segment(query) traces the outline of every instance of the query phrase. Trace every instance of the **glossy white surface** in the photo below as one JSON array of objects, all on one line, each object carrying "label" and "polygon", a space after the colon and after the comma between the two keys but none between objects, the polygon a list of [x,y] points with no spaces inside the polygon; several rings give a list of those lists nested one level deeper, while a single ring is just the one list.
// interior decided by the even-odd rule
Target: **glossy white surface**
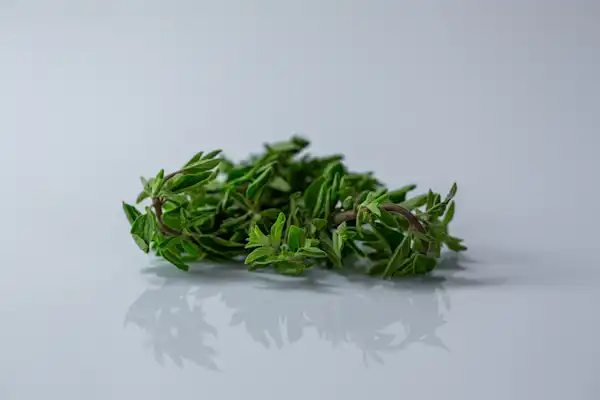
[{"label": "glossy white surface", "polygon": [[[555,1],[451,2],[372,1],[368,2],[279,2],[105,1],[5,2],[0,5],[0,165],[2,169],[2,267],[0,279],[0,399],[153,399],[202,397],[212,399],[353,399],[406,397],[413,399],[599,399],[600,269],[597,259],[598,135],[600,6],[581,0],[567,3]],[[393,187],[412,182],[441,191],[459,181],[458,208],[454,230],[471,247],[465,259],[447,258],[435,276],[426,280],[391,282],[315,273],[304,279],[287,279],[266,274],[251,274],[230,266],[198,266],[189,275],[144,256],[131,241],[119,201],[135,199],[139,176],[175,169],[197,150],[221,148],[237,159],[260,149],[260,142],[283,139],[297,131],[309,136],[317,153],[344,153],[355,170],[373,170]]]}]

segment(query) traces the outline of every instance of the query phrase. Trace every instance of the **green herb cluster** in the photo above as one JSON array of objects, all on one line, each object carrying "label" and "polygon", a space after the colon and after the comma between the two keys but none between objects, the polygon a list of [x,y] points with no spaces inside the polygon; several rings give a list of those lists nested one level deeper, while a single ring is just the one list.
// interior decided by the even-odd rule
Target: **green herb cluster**
[{"label": "green herb cluster", "polygon": [[310,144],[305,138],[295,136],[286,142],[265,144],[263,153],[236,164],[223,156],[220,150],[197,154],[178,171],[168,174],[162,170],[153,178],[141,178],[143,189],[135,203],[149,202],[142,212],[135,206],[123,202],[123,208],[131,226],[131,236],[144,253],[152,251],[178,268],[187,271],[189,262],[204,260],[223,262],[244,259],[250,270],[269,268],[286,275],[299,275],[312,267],[337,268],[362,260],[367,273],[385,278],[427,274],[435,268],[443,246],[455,252],[466,250],[461,240],[449,234],[448,227],[455,213],[456,183],[445,196],[431,191],[414,196],[408,196],[417,186],[409,185],[390,191],[370,173],[351,172],[343,162],[343,156],[316,157],[304,152]]}]

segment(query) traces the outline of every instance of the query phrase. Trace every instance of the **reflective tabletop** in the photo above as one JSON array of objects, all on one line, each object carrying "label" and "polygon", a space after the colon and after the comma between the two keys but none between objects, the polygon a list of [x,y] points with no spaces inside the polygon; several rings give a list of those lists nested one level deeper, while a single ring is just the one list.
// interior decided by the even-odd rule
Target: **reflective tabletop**
[{"label": "reflective tabletop", "polygon": [[[177,0],[169,3],[128,1],[80,2],[0,2],[0,166],[2,172],[0,310],[0,400],[73,399],[341,399],[352,400],[392,398],[478,400],[590,400],[599,398],[600,266],[596,257],[599,219],[594,201],[598,198],[599,64],[600,8],[592,2],[510,1],[494,4],[457,1],[450,6],[408,1],[334,2],[214,2]],[[139,176],[174,171],[197,151],[221,148],[235,160],[261,150],[261,143],[286,139],[296,132],[310,138],[315,154],[342,153],[352,170],[372,171],[392,188],[415,182],[420,190],[446,191],[455,180],[459,186],[453,230],[470,248],[464,255],[445,253],[438,269],[426,278],[385,281],[354,274],[315,270],[300,279],[246,271],[243,265],[197,264],[188,274],[140,252],[131,239],[120,201],[133,202],[140,189]]]}]

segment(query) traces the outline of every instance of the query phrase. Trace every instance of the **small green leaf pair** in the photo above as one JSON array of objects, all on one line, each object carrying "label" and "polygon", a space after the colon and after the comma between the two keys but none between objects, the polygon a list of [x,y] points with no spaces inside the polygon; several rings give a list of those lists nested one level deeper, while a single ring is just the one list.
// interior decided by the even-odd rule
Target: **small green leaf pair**
[{"label": "small green leaf pair", "polygon": [[381,212],[380,207],[383,202],[387,200],[389,196],[388,197],[387,189],[379,189],[381,190],[367,192],[365,200],[358,206],[362,209],[367,209],[376,216],[379,217],[381,216]]},{"label": "small green leaf pair", "polygon": [[154,214],[147,208],[146,213],[142,214],[134,207],[124,202],[123,203],[123,209],[127,217],[131,227],[130,232],[131,235],[137,245],[143,252],[148,253],[150,249],[150,245],[156,234],[156,223]]}]

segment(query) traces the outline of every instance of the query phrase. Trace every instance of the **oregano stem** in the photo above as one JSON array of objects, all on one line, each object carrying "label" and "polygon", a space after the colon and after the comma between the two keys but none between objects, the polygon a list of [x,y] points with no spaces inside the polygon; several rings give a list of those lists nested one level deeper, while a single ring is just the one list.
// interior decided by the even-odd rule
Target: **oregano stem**
[{"label": "oregano stem", "polygon": [[[404,207],[393,203],[385,203],[378,206],[382,209],[394,213],[402,215],[409,223],[412,228],[421,233],[426,233],[425,229],[417,217],[411,211]],[[358,212],[354,210],[350,210],[334,215],[333,220],[334,224],[338,225],[345,221],[357,219]],[[432,244],[427,241],[425,244],[425,250],[420,251],[421,254],[427,254]]]},{"label": "oregano stem", "polygon": [[[387,211],[402,215],[409,223],[414,229],[422,233],[427,232],[419,220],[411,211],[404,207],[396,204],[390,203],[385,203],[380,205],[380,208]],[[357,215],[357,211],[355,210],[344,211],[333,216],[333,221],[336,226],[342,223],[342,222],[356,219]]]},{"label": "oregano stem", "polygon": [[170,173],[166,175],[165,174],[164,181],[165,183],[169,180],[176,176],[178,174],[183,173],[183,169],[182,169],[174,172]]},{"label": "oregano stem", "polygon": [[[159,228],[162,233],[166,235],[175,236],[187,236],[182,232],[169,227],[164,221],[162,207],[164,204],[164,200],[159,197],[152,197],[152,205],[155,211],[158,223]],[[175,176],[184,172],[184,169],[180,169],[164,176],[163,180],[163,184],[175,177]],[[244,193],[240,188],[236,188],[238,192]]]},{"label": "oregano stem", "polygon": [[[183,234],[183,232],[171,228],[165,224],[163,216],[163,212],[162,208],[164,201],[159,197],[152,197],[152,205],[155,211],[158,224],[160,230],[163,234],[173,236],[179,236]],[[163,184],[175,176],[184,170],[179,170],[166,175],[163,179]]]},{"label": "oregano stem", "polygon": [[156,216],[159,228],[162,233],[166,235],[174,236],[178,236],[182,235],[182,232],[171,228],[165,224],[163,217],[162,207],[164,203],[159,197],[153,197],[152,200],[152,204],[155,211]]}]

